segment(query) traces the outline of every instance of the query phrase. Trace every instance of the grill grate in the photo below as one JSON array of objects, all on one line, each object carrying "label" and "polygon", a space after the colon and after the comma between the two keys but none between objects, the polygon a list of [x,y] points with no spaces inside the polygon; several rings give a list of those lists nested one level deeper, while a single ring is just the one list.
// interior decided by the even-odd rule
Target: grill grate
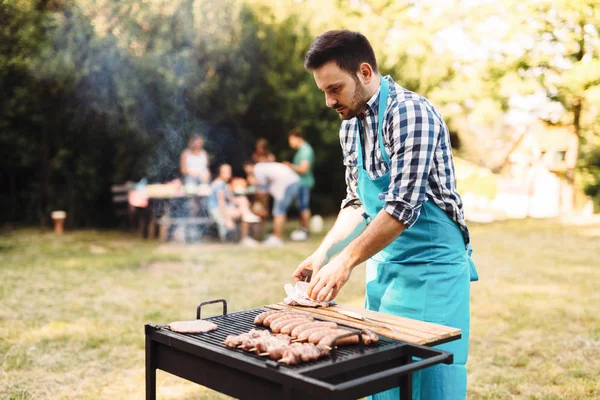
[{"label": "grill grate", "polygon": [[[234,349],[228,348],[222,343],[229,334],[239,334],[247,332],[253,329],[259,329],[268,330],[268,328],[262,327],[257,327],[253,322],[255,317],[262,312],[270,310],[263,308],[255,308],[224,315],[204,318],[218,324],[218,329],[214,331],[200,334],[177,334],[191,338],[215,346],[222,348],[226,348],[230,351],[239,353],[245,356],[266,361],[270,359],[267,357],[261,357],[254,353],[244,351],[240,349]],[[364,353],[360,352],[360,345],[354,345],[342,346],[336,349],[337,362],[354,358],[361,357],[362,355],[377,352],[387,347],[397,345],[399,342],[395,340],[380,336],[379,342],[364,347]],[[330,355],[316,360],[291,366],[281,365],[281,367],[297,370],[299,373],[303,369],[311,367],[315,365],[322,365],[334,363]],[[321,320],[318,317],[314,320]],[[350,329],[356,328],[346,327]]]}]

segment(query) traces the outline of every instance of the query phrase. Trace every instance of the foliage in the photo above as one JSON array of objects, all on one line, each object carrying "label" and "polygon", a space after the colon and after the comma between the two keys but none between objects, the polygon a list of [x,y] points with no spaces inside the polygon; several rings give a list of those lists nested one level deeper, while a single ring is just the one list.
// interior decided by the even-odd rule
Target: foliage
[{"label": "foliage", "polygon": [[[475,2],[360,0],[254,0],[96,1],[88,0],[6,0],[0,3],[0,140],[0,185],[9,189],[0,198],[0,219],[16,222],[47,222],[50,210],[64,208],[69,211],[68,223],[76,226],[112,224],[110,184],[147,177],[153,183],[178,177],[178,158],[190,134],[205,134],[213,168],[224,162],[232,163],[236,172],[241,175],[240,162],[250,154],[256,137],[267,137],[280,160],[291,158],[285,134],[294,127],[301,127],[316,150],[315,210],[322,213],[334,212],[345,190],[338,139],[338,118],[324,106],[323,96],[303,67],[303,58],[314,37],[326,29],[347,28],[366,32],[377,53],[381,72],[392,75],[400,84],[429,97],[442,111],[452,131],[461,137],[461,155],[485,165],[494,161],[493,151],[512,137],[505,121],[517,95],[539,105],[525,110],[531,115],[573,126],[581,138],[580,168],[592,190],[600,179],[594,165],[600,111],[598,13],[595,1]],[[559,105],[559,112],[548,113],[551,104]]]}]

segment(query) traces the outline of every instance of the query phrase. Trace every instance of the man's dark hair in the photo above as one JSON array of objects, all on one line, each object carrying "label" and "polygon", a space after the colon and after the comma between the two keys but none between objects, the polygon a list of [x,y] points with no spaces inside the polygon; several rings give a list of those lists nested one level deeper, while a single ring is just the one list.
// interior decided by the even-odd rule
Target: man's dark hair
[{"label": "man's dark hair", "polygon": [[293,129],[293,130],[289,132],[288,137],[292,137],[292,136],[304,139],[304,133],[299,129]]},{"label": "man's dark hair", "polygon": [[361,63],[365,62],[370,64],[374,72],[378,72],[376,58],[372,47],[366,37],[360,33],[347,30],[330,30],[317,37],[306,54],[304,66],[307,70],[316,69],[331,61],[335,61],[340,69],[347,71],[354,77]]},{"label": "man's dark hair", "polygon": [[243,167],[247,165],[254,165],[257,163],[252,159],[247,159],[243,162],[242,167]]}]

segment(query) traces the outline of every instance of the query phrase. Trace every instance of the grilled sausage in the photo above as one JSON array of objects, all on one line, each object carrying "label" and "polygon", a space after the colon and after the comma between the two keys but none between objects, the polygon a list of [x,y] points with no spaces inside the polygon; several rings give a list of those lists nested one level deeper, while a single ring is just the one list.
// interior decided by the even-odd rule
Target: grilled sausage
[{"label": "grilled sausage", "polygon": [[265,318],[270,315],[281,312],[282,311],[276,310],[272,310],[270,311],[266,311],[259,314],[255,317],[254,322],[255,325],[262,325]]},{"label": "grilled sausage", "polygon": [[369,344],[376,343],[379,341],[379,337],[376,333],[371,330],[367,329],[366,328],[363,332],[363,340],[365,344]]},{"label": "grilled sausage", "polygon": [[297,338],[300,334],[302,332],[308,329],[317,328],[315,327],[326,328],[336,328],[337,326],[338,325],[334,322],[320,321],[314,321],[316,322],[311,322],[304,324],[298,326],[293,329],[290,336]]},{"label": "grilled sausage", "polygon": [[262,323],[264,325],[262,326],[268,327],[271,325],[270,324],[273,320],[282,316],[289,315],[290,313],[286,311],[279,311],[277,312],[272,314],[265,317]]},{"label": "grilled sausage", "polygon": [[296,341],[303,342],[307,341],[311,334],[321,331],[326,331],[332,329],[331,327],[327,327],[319,326],[321,327],[316,327],[304,330],[305,331],[300,332],[300,333],[296,339]]},{"label": "grilled sausage", "polygon": [[[363,343],[366,345],[378,342],[379,339],[378,335],[373,332],[369,331],[362,332]],[[332,347],[334,339],[342,334],[332,334],[321,338],[317,345]],[[339,339],[336,343],[336,345],[358,344],[359,340],[358,335],[354,335]]]},{"label": "grilled sausage", "polygon": [[[295,318],[299,316],[302,316],[302,314],[299,314],[291,312],[286,312],[282,314],[275,314],[277,315],[267,317],[263,323],[264,326],[269,326],[270,328],[275,321],[284,320]],[[266,325],[267,321],[269,325]]]},{"label": "grilled sausage", "polygon": [[272,331],[272,332],[277,333],[281,332],[281,329],[288,324],[295,321],[303,321],[307,322],[311,320],[312,320],[312,318],[305,316],[292,316],[294,317],[286,318],[280,318],[271,322],[270,327]]},{"label": "grilled sausage", "polygon": [[280,330],[280,333],[290,335],[293,329],[301,325],[307,324],[315,321],[313,319],[312,317],[308,317],[308,319],[304,319],[292,320],[287,324]]},{"label": "grilled sausage", "polygon": [[346,329],[328,329],[326,330],[318,331],[311,334],[308,338],[308,342],[311,343],[315,344],[319,344],[321,339],[325,337],[331,336],[335,337],[346,333],[352,332]]},{"label": "grilled sausage", "polygon": [[279,321],[284,321],[290,319],[295,318],[299,315],[289,312],[282,315],[277,315],[279,316],[274,317],[270,320],[269,321],[269,327],[272,327],[274,322]]}]

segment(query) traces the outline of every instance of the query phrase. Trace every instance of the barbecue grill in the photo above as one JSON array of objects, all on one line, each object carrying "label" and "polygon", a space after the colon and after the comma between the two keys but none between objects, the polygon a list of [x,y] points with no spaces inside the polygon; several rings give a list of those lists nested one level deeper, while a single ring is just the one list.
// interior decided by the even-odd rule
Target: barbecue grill
[{"label": "barbecue grill", "polygon": [[367,346],[361,344],[345,346],[333,350],[329,356],[314,361],[288,366],[254,354],[226,347],[223,342],[227,335],[244,333],[253,328],[258,329],[253,323],[255,316],[268,309],[256,308],[227,314],[227,302],[222,299],[201,303],[197,309],[197,319],[201,318],[202,307],[207,304],[222,303],[222,315],[206,318],[219,326],[216,331],[198,334],[183,334],[172,332],[165,326],[149,324],[145,325],[146,345],[146,400],[156,400],[156,370],[159,369],[236,398],[245,399],[355,399],[399,386],[403,400],[412,398],[412,372],[440,363],[452,364],[453,357],[451,353],[426,346],[417,345],[381,336],[378,343]]}]

